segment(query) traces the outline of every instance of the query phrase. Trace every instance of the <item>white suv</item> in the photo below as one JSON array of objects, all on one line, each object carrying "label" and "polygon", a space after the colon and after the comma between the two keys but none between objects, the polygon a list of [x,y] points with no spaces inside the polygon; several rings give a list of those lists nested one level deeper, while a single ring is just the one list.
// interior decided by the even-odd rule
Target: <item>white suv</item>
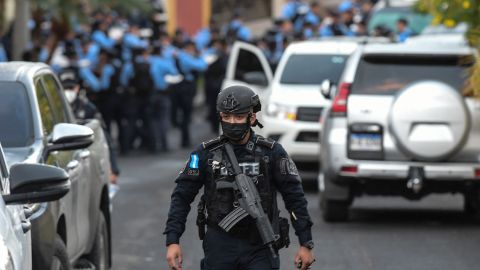
[{"label": "white suv", "polygon": [[[480,217],[480,112],[480,102],[472,97],[462,95],[467,84],[468,71],[475,53],[474,49],[455,43],[438,43],[413,42],[406,44],[368,45],[356,51],[351,57],[339,85],[331,107],[325,114],[321,172],[319,176],[319,188],[321,192],[321,207],[326,221],[339,221],[348,219],[348,209],[354,198],[363,195],[395,195],[417,200],[431,193],[459,193],[465,195],[465,210],[476,217]],[[326,97],[330,96],[329,89],[321,89]]]},{"label": "white suv", "polygon": [[[367,42],[366,38],[333,38],[311,41],[305,41],[291,44],[284,53],[279,63],[274,76],[266,58],[259,48],[249,44],[237,42],[233,46],[230,57],[224,87],[234,84],[246,84],[252,87],[259,94],[262,104],[262,110],[259,116],[260,122],[266,124],[264,128],[255,132],[280,142],[296,163],[304,178],[315,180],[318,170],[320,146],[318,142],[321,135],[320,118],[323,110],[330,106],[330,101],[322,96],[320,92],[320,86],[324,80],[338,81],[342,73],[348,58],[352,54],[362,41]],[[377,41],[387,42],[386,38]]]}]

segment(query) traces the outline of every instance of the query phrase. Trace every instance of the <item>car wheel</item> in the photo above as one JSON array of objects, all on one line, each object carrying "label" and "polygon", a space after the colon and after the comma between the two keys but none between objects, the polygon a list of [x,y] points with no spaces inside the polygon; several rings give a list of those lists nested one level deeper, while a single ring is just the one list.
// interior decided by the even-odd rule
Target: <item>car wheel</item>
[{"label": "car wheel", "polygon": [[55,238],[54,243],[54,252],[51,266],[51,270],[69,270],[71,269],[69,261],[68,252],[67,254],[66,246],[64,242],[58,234]]},{"label": "car wheel", "polygon": [[99,216],[96,235],[95,238],[95,242],[91,252],[87,258],[94,265],[96,270],[106,270],[110,269],[109,266],[109,236],[107,226],[107,224],[104,216],[102,212]]},{"label": "car wheel", "polygon": [[338,222],[347,221],[348,219],[350,202],[346,201],[338,200],[334,200],[326,199],[325,196],[322,196],[320,202],[320,207],[322,211],[322,216],[325,222]]}]

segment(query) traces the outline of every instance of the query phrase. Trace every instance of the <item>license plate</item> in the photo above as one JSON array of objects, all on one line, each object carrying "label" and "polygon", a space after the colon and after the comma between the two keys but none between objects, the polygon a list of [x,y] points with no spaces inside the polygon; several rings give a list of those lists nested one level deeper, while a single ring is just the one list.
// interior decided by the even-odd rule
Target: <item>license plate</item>
[{"label": "license plate", "polygon": [[380,134],[350,134],[350,150],[355,151],[381,151],[382,147],[382,143],[381,136]]}]

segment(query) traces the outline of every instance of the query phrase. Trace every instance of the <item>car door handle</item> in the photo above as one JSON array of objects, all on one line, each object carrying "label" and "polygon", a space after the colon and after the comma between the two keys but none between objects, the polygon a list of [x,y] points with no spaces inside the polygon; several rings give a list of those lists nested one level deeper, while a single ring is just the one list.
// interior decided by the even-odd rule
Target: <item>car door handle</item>
[{"label": "car door handle", "polygon": [[23,232],[26,233],[30,231],[31,229],[31,222],[28,220],[23,220],[21,224]]},{"label": "car door handle", "polygon": [[79,162],[78,160],[72,160],[67,164],[66,169],[67,167],[67,171],[72,170],[73,170],[78,167],[80,163]]},{"label": "car door handle", "polygon": [[81,159],[85,159],[89,157],[91,154],[92,153],[88,150],[84,150],[80,152],[79,156]]}]

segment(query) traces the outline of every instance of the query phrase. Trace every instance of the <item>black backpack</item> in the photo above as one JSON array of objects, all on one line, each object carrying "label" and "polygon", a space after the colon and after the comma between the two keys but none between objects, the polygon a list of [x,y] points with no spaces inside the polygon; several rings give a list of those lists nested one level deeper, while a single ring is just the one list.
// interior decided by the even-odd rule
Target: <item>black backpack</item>
[{"label": "black backpack", "polygon": [[130,81],[130,86],[135,89],[135,95],[143,97],[147,96],[153,92],[154,84],[153,79],[150,72],[150,63],[146,62],[134,62],[133,65],[134,71],[134,75]]}]

